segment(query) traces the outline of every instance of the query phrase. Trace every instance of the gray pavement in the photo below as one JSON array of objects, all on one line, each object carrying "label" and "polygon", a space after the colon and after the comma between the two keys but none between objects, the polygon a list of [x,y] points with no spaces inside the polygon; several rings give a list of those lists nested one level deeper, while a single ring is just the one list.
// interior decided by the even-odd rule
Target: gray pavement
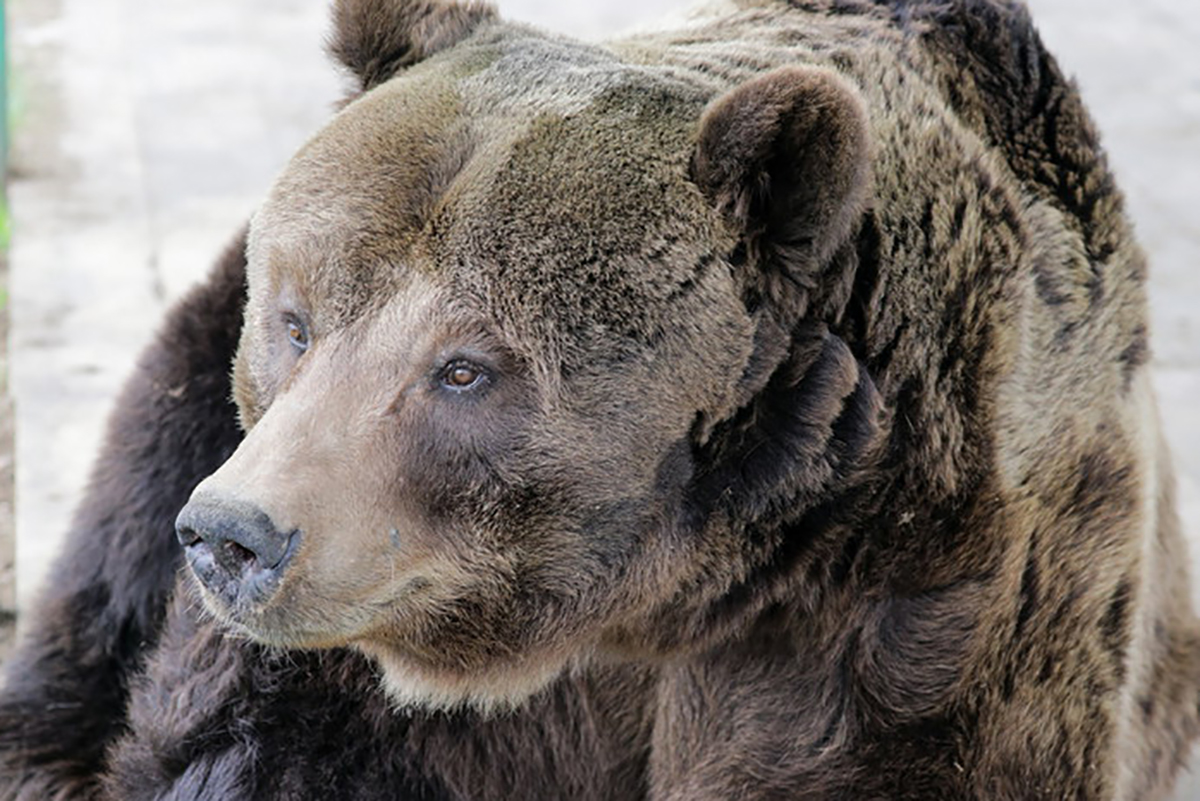
[{"label": "gray pavement", "polygon": [[[111,399],[168,304],[203,275],[217,251],[249,214],[289,155],[327,118],[342,81],[321,53],[327,13],[322,0],[8,0],[15,116],[10,197],[15,222],[11,254],[11,386],[16,404],[16,513],[19,605],[27,606],[56,550],[83,487]],[[1200,175],[1200,4],[1190,0],[1031,0],[1034,18],[1067,71],[1075,74],[1102,130],[1152,268],[1155,365],[1165,427],[1180,470],[1181,507],[1194,543],[1200,543],[1200,368],[1200,223],[1195,197]],[[500,0],[505,15],[583,36],[597,38],[674,8],[678,0],[616,0],[590,4],[545,0]],[[1200,784],[1181,788],[1178,799],[1200,799]]]}]

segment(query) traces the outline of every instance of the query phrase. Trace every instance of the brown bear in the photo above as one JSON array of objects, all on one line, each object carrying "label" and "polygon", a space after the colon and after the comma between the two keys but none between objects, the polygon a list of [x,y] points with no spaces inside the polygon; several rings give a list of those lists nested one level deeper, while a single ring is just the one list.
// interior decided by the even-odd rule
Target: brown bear
[{"label": "brown bear", "polygon": [[593,47],[499,20],[487,6],[425,0],[339,0],[332,48],[362,88],[296,156],[212,276],[174,311],[126,388],[74,531],[0,697],[0,789],[13,799],[1150,799],[1164,796],[1198,726],[1200,643],[1148,377],[1145,268],[1089,118],[1019,5],[1001,0],[742,0],[717,6],[679,28]]}]

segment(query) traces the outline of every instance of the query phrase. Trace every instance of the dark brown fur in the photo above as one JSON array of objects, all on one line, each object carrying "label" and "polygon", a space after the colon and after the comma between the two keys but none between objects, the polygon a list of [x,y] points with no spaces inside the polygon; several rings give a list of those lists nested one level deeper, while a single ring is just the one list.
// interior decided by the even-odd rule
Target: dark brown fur
[{"label": "dark brown fur", "polygon": [[[1161,799],[1198,729],[1200,638],[1190,606],[1170,472],[1147,387],[1144,267],[1090,120],[1019,6],[998,0],[942,2],[747,2],[726,17],[597,49],[502,24],[485,7],[396,2],[339,2],[333,49],[366,89],[296,157],[253,223],[246,262],[236,250],[172,319],[125,394],[74,541],[0,701],[0,787],[14,798],[470,798]],[[179,558],[167,529],[193,486],[192,508],[236,498],[302,538],[275,591],[259,601],[185,575],[168,599]],[[478,368],[482,383],[451,393],[439,376],[456,358]],[[303,348],[288,345],[287,322],[304,325]],[[185,536],[192,564],[208,544]],[[232,456],[238,414],[248,433]]]},{"label": "dark brown fur", "polygon": [[44,588],[23,644],[6,667],[6,683],[0,701],[0,798],[27,800],[92,798],[105,768],[105,752],[124,731],[130,681],[158,640],[181,559],[178,546],[169,536],[170,520],[198,482],[231,455],[240,438],[230,397],[228,365],[242,315],[244,273],[244,236],[240,235],[219,261],[208,284],[196,290],[176,308],[126,384],[108,426],[106,445],[93,471],[86,498],[77,512],[67,547]]}]

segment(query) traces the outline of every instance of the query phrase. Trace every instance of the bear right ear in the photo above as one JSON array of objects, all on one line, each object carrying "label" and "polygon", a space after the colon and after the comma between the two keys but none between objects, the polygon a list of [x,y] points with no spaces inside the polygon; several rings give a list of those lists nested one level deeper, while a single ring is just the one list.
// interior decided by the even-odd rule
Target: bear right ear
[{"label": "bear right ear", "polygon": [[790,328],[807,309],[819,283],[844,280],[845,276],[821,276],[828,262],[856,229],[867,203],[871,174],[870,135],[865,107],[856,89],[832,70],[810,66],[786,66],[753,78],[716,99],[702,116],[698,140],[691,161],[691,177],[741,239],[741,254],[757,271],[746,279],[759,283],[761,294],[773,303],[785,328]]},{"label": "bear right ear", "polygon": [[480,23],[496,17],[495,8],[480,2],[439,2],[435,0],[336,0],[333,9],[333,32],[329,45],[330,52],[358,78],[363,92],[386,81],[400,70],[460,41],[473,32]]}]

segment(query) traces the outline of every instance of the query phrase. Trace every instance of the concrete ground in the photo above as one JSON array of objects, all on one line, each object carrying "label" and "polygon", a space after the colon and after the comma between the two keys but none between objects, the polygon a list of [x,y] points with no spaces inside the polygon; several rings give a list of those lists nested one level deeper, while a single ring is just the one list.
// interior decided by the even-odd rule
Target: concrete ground
[{"label": "concrete ground", "polygon": [[[86,479],[112,396],[169,303],[202,275],[221,246],[249,214],[291,152],[328,117],[342,83],[321,52],[327,13],[322,0],[8,0],[14,122],[10,200],[14,216],[11,268],[11,387],[16,403],[16,515],[19,606],[28,605],[65,530]],[[1050,47],[1079,82],[1103,133],[1141,239],[1151,257],[1156,377],[1167,435],[1180,470],[1180,503],[1194,542],[1200,542],[1200,413],[1192,399],[1200,398],[1200,217],[1195,210],[1200,168],[1200,6],[1181,0],[1031,0],[1032,10]],[[610,0],[604,3],[564,3],[557,0],[500,0],[505,15],[588,37],[602,36],[675,7],[677,0]],[[1200,799],[1200,783],[1180,789],[1179,799]]]}]

